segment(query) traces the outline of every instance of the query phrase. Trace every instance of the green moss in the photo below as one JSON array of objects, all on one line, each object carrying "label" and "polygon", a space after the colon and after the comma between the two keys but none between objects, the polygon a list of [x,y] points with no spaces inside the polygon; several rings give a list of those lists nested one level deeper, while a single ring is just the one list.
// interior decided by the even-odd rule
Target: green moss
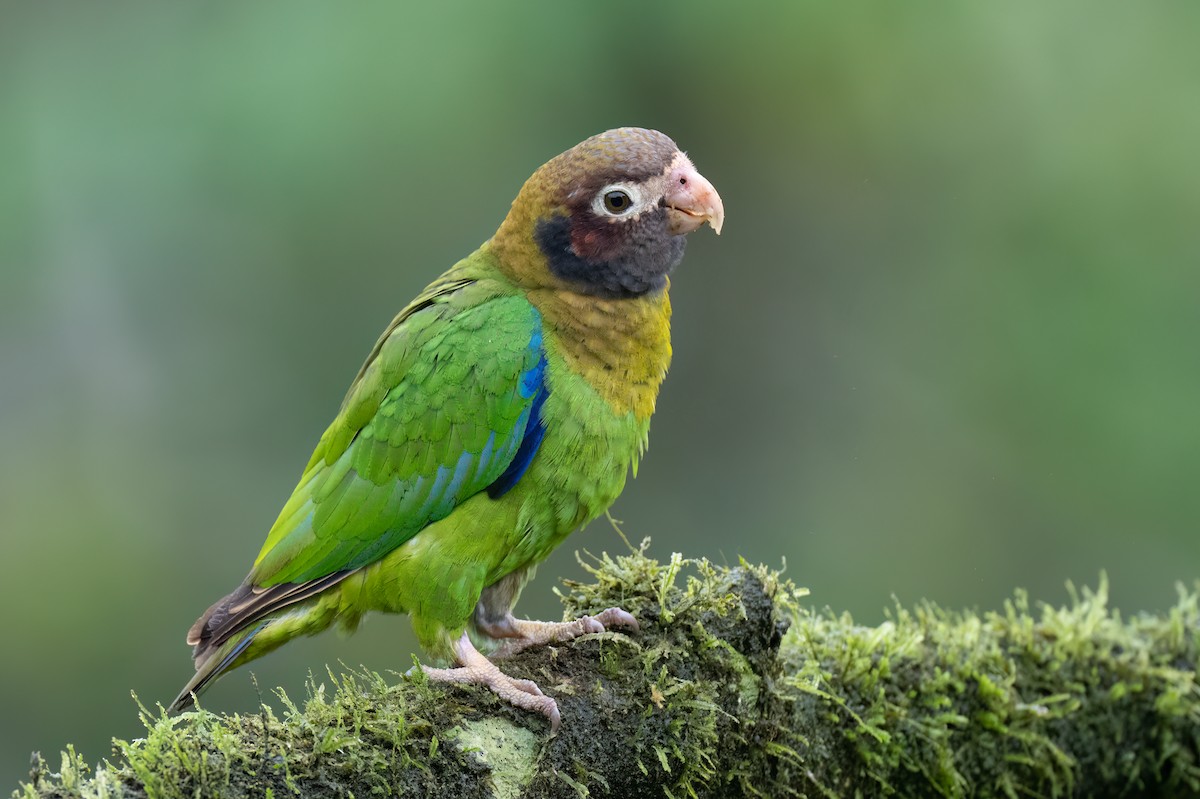
[{"label": "green moss", "polygon": [[812,768],[814,780],[827,787],[846,781],[876,785],[879,792],[916,796],[923,790],[945,796],[1192,795],[1200,791],[1200,696],[1194,679],[1200,626],[1195,596],[1182,593],[1180,603],[1167,619],[1143,617],[1127,623],[1107,608],[1107,583],[1102,578],[1099,590],[1075,595],[1070,606],[1031,611],[1027,597],[1019,592],[1000,614],[951,613],[926,604],[911,612],[896,607],[887,623],[876,628],[858,627],[846,616],[801,613],[783,651],[792,675],[788,683],[816,704],[805,716],[826,720],[842,729],[842,740],[815,759],[813,750],[799,743],[794,749]]},{"label": "green moss", "polygon": [[955,613],[928,605],[894,609],[879,627],[857,626],[849,616],[805,609],[802,592],[767,568],[743,563],[732,569],[673,555],[665,565],[647,556],[645,544],[625,554],[586,559],[591,580],[565,583],[560,593],[569,617],[619,605],[640,619],[639,633],[587,635],[568,645],[521,653],[503,665],[512,676],[535,680],[559,701],[564,725],[552,738],[544,718],[512,708],[484,689],[429,685],[422,677],[387,679],[365,669],[311,679],[302,707],[281,693],[254,714],[220,716],[200,710],[174,718],[141,707],[145,738],[115,744],[115,759],[91,771],[69,746],[56,773],[40,762],[32,782],[14,794],[24,799],[41,797],[340,796],[570,797],[997,796],[1200,796],[1200,694],[1195,677],[1200,635],[1197,595],[1183,590],[1170,614],[1124,619],[1107,605],[1107,585],[1075,593],[1066,607],[1033,606],[1022,592],[993,614]]}]

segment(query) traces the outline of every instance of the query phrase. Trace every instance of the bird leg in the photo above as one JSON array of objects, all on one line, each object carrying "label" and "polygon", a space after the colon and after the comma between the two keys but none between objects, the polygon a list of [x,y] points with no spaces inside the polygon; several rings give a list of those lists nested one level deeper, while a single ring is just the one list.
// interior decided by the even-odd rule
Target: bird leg
[{"label": "bird leg", "polygon": [[[529,570],[523,569],[507,575],[483,590],[474,613],[473,626],[477,633],[500,642],[492,656],[505,657],[534,646],[571,641],[585,634],[603,632],[610,627],[621,627],[635,631],[640,628],[633,615],[619,608],[609,608],[594,616],[585,616],[570,622],[544,622],[516,619],[511,612]],[[545,695],[533,681],[513,678],[505,674],[473,645],[466,631],[450,646],[458,666],[454,668],[421,667],[429,679],[436,682],[484,685],[505,701],[515,706],[545,715],[550,721],[552,732],[558,731],[561,716],[556,701]]]},{"label": "bird leg", "polygon": [[525,582],[532,574],[531,566],[510,573],[483,589],[475,609],[473,623],[476,630],[483,635],[502,642],[489,654],[498,658],[507,657],[534,646],[568,642],[586,634],[603,632],[612,627],[621,627],[634,631],[639,631],[639,625],[633,615],[620,608],[609,608],[594,616],[584,616],[569,622],[544,622],[518,619],[513,616],[511,611]]},{"label": "bird leg", "polygon": [[505,674],[473,646],[465,631],[452,645],[452,651],[459,666],[454,668],[436,668],[421,666],[430,681],[463,684],[474,684],[486,686],[503,700],[515,706],[545,715],[550,723],[552,732],[556,732],[560,723],[560,712],[554,699],[545,695],[535,683],[529,680],[515,679]]},{"label": "bird leg", "polygon": [[517,619],[508,611],[500,619],[490,619],[482,614],[476,614],[476,626],[481,632],[492,638],[504,640],[492,654],[498,658],[510,656],[531,647],[555,643],[565,643],[586,634],[603,632],[612,627],[622,627],[636,632],[639,628],[637,620],[625,610],[613,606],[594,616],[583,616],[571,622],[547,622]]}]

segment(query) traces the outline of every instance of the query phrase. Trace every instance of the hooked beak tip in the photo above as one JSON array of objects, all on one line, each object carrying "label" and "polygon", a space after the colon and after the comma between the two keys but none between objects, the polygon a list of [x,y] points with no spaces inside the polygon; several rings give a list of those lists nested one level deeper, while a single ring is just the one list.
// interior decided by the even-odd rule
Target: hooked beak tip
[{"label": "hooked beak tip", "polygon": [[702,226],[706,221],[716,235],[720,235],[723,224],[723,215],[719,210],[708,208],[701,213],[694,215],[697,222],[696,228]]}]

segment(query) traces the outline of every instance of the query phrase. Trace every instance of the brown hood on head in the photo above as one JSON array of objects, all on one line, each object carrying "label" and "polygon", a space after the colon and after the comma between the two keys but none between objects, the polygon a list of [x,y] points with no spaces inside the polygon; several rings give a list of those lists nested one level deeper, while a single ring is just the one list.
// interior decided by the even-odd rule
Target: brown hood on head
[{"label": "brown hood on head", "polygon": [[[522,187],[509,213],[490,243],[505,272],[526,288],[557,288],[611,298],[636,296],[665,287],[666,277],[683,257],[684,236],[707,222],[719,233],[725,215],[719,195],[670,138],[656,131],[637,128],[619,128],[591,137],[541,166]],[[606,210],[603,199],[615,192],[622,203]]]}]

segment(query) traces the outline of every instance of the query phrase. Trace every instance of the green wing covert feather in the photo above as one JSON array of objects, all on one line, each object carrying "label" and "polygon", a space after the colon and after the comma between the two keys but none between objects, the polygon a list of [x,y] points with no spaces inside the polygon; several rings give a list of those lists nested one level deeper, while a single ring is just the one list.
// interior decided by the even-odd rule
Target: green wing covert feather
[{"label": "green wing covert feather", "polygon": [[519,450],[535,401],[532,380],[540,384],[543,361],[540,314],[525,298],[504,294],[495,282],[447,279],[435,284],[400,314],[379,341],[348,394],[340,412],[321,439],[302,478],[272,528],[247,581],[258,586],[302,582],[361,567],[384,555],[501,477]]}]

